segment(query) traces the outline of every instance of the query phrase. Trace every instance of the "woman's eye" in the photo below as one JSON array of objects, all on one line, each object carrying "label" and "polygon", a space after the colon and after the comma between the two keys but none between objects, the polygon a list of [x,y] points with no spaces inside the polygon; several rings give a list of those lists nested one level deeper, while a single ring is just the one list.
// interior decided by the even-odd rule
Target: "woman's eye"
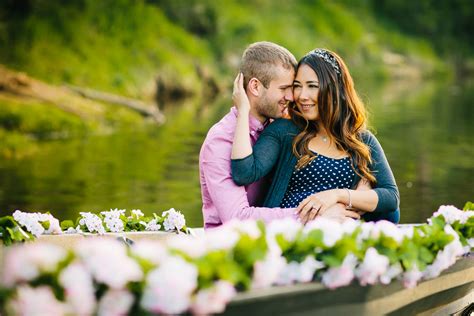
[{"label": "woman's eye", "polygon": [[310,88],[316,88],[316,89],[320,87],[317,85],[309,85]]}]

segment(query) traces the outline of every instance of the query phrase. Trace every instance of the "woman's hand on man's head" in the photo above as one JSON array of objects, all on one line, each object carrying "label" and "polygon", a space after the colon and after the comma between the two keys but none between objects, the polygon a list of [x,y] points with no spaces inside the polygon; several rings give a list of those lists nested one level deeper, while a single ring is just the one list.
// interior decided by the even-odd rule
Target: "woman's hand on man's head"
[{"label": "woman's hand on man's head", "polygon": [[250,103],[244,87],[244,77],[242,73],[239,73],[235,79],[234,81],[232,98],[233,102],[233,105],[236,106],[239,112],[248,111],[250,110]]}]

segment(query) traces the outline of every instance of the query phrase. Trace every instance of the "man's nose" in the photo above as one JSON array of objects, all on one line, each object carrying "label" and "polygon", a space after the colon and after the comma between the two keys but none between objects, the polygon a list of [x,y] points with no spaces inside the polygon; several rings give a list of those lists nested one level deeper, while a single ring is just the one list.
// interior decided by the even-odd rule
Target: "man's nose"
[{"label": "man's nose", "polygon": [[285,100],[287,101],[292,102],[294,101],[294,97],[293,92],[290,88],[285,95]]}]

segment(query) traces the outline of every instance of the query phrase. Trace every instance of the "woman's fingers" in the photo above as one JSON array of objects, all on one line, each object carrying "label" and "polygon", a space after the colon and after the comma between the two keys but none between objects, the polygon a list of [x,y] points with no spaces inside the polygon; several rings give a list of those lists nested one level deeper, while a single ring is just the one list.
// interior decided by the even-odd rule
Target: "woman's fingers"
[{"label": "woman's fingers", "polygon": [[240,96],[240,93],[242,93],[243,85],[243,74],[241,73],[239,73],[236,77],[234,81],[232,98],[233,98],[234,103],[237,101]]},{"label": "woman's fingers", "polygon": [[303,199],[300,203],[296,209],[296,213],[299,214],[303,209],[305,205],[309,202],[310,198],[311,197],[306,197],[308,198]]},{"label": "woman's fingers", "polygon": [[305,223],[307,220],[308,214],[311,210],[313,207],[314,206],[310,203],[306,203],[302,209],[301,210],[299,214],[300,219]]},{"label": "woman's fingers", "polygon": [[308,220],[307,222],[314,220],[319,214],[320,213],[320,209],[319,211],[314,208],[310,211],[310,212],[308,216]]}]

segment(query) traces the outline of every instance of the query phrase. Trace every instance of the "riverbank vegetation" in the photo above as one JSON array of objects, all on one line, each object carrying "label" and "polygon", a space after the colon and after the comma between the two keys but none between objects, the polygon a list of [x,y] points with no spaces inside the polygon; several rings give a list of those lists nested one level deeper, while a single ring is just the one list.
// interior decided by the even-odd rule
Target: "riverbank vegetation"
[{"label": "riverbank vegetation", "polygon": [[[354,4],[349,1],[234,1],[190,0],[104,1],[80,0],[71,2],[35,0],[7,0],[0,3],[0,48],[0,61],[9,71],[22,72],[51,86],[74,85],[112,93],[141,100],[149,104],[175,101],[188,95],[205,100],[226,89],[234,76],[242,52],[249,43],[260,40],[274,41],[285,46],[299,58],[314,47],[327,47],[341,54],[350,66],[356,78],[363,80],[389,80],[395,78],[418,80],[434,76],[451,76],[472,62],[472,46],[467,39],[474,11],[467,1],[459,0],[438,6],[410,8],[412,1],[364,1]],[[77,102],[77,94],[65,94],[61,102],[54,102],[49,98],[19,96],[0,84],[0,156],[20,156],[25,153],[25,144],[34,144],[36,140],[98,133],[112,130],[118,126],[142,126],[144,121],[134,112],[105,103],[85,100]],[[79,104],[81,115],[63,106],[71,103]],[[457,41],[462,42],[453,57],[450,47]],[[414,14],[414,18],[409,25],[407,18]]]}]

